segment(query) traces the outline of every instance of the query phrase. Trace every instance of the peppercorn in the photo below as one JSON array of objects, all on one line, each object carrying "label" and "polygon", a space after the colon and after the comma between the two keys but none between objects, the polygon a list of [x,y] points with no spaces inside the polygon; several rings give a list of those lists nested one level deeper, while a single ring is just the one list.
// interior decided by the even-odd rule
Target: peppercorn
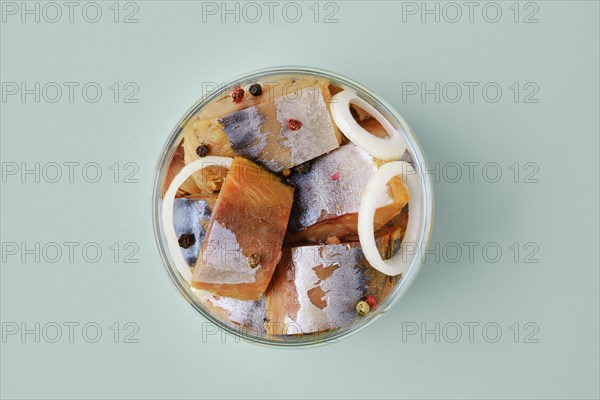
[{"label": "peppercorn", "polygon": [[260,84],[256,83],[254,83],[249,87],[249,91],[252,96],[257,97],[255,96],[260,96],[262,93],[262,88]]},{"label": "peppercorn", "polygon": [[289,177],[291,173],[290,169],[286,169],[281,172],[281,173],[283,177]]},{"label": "peppercorn", "polygon": [[361,301],[357,303],[356,308],[358,315],[363,316],[367,315],[370,311],[370,307],[368,303],[365,301]]},{"label": "peppercorn", "polygon": [[178,239],[179,246],[185,249],[186,249],[194,245],[195,241],[195,236],[192,234],[182,234]]},{"label": "peppercorn", "polygon": [[310,161],[307,161],[299,165],[294,168],[295,172],[296,172],[302,175],[307,173],[309,172],[311,168],[311,164]]},{"label": "peppercorn", "polygon": [[295,131],[301,129],[302,125],[302,122],[294,119],[289,119],[288,124],[288,128],[291,130]]},{"label": "peppercorn", "polygon": [[260,261],[260,255],[256,254],[252,254],[251,256],[247,257],[247,261],[249,265],[251,268],[255,268],[259,265]]},{"label": "peppercorn", "polygon": [[207,145],[203,144],[202,144],[196,148],[196,153],[200,158],[205,157],[208,155],[208,151],[209,149]]},{"label": "peppercorn", "polygon": [[368,303],[371,309],[373,309],[376,305],[376,301],[374,297],[370,295],[367,295],[364,300]]},{"label": "peppercorn", "polygon": [[241,87],[236,87],[233,91],[231,95],[235,104],[240,103],[243,99],[245,92]]}]

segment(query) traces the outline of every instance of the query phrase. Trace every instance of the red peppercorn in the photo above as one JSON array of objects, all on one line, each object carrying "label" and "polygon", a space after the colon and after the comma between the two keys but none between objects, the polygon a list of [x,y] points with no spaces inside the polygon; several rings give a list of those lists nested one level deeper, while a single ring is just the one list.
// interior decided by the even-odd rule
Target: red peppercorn
[{"label": "red peppercorn", "polygon": [[240,103],[243,99],[245,92],[241,87],[236,87],[233,91],[231,95],[235,104]]},{"label": "red peppercorn", "polygon": [[294,131],[299,130],[302,126],[302,122],[294,119],[290,119],[288,122],[288,127],[289,129]]},{"label": "red peppercorn", "polygon": [[331,179],[335,181],[339,180],[340,178],[340,174],[341,173],[337,172],[332,175],[331,174]]},{"label": "red peppercorn", "polygon": [[376,301],[374,297],[370,295],[366,296],[365,300],[369,305],[371,308],[372,310],[376,305]]}]

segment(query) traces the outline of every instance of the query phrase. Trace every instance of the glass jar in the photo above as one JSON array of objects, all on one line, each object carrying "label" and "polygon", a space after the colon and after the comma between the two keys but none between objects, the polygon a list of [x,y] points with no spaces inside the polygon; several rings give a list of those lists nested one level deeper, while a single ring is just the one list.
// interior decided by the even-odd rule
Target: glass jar
[{"label": "glass jar", "polygon": [[[153,192],[152,204],[154,235],[165,268],[169,277],[184,299],[211,323],[228,333],[254,343],[272,346],[287,347],[305,347],[334,342],[355,333],[371,324],[386,313],[403,295],[411,285],[419,271],[422,263],[421,255],[425,252],[430,236],[433,220],[433,192],[431,183],[420,171],[427,171],[427,164],[417,139],[413,132],[397,111],[375,94],[357,82],[332,72],[308,67],[276,67],[259,70],[236,78],[207,94],[191,107],[176,125],[162,150],[157,166]],[[336,329],[305,334],[271,335],[244,328],[208,309],[206,303],[182,276],[175,264],[170,252],[163,223],[162,207],[167,172],[182,138],[182,132],[187,123],[205,107],[221,98],[230,94],[237,87],[246,87],[250,84],[259,80],[265,81],[278,79],[283,76],[323,78],[351,93],[355,94],[362,103],[375,109],[393,129],[400,133],[411,163],[419,179],[414,181],[411,196],[411,211],[415,200],[419,202],[413,206],[420,208],[419,215],[408,217],[419,219],[413,222],[411,242],[400,248],[399,253],[410,250],[415,256],[404,259],[405,264],[402,275],[382,301],[366,315],[355,319],[352,323]],[[400,262],[399,255],[395,259]]]}]

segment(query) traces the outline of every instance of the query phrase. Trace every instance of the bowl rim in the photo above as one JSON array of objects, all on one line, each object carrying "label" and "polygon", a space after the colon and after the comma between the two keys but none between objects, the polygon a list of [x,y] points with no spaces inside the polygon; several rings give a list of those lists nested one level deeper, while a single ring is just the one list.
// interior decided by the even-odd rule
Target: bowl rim
[{"label": "bowl rim", "polygon": [[162,226],[162,194],[167,168],[180,140],[180,135],[187,122],[204,106],[239,83],[245,83],[266,76],[289,74],[300,74],[325,77],[334,81],[340,82],[356,90],[358,94],[373,104],[395,126],[400,126],[407,140],[409,153],[418,169],[423,197],[423,216],[422,227],[419,234],[422,255],[426,251],[431,237],[434,215],[434,199],[433,186],[430,179],[424,179],[421,170],[429,171],[427,162],[417,137],[401,115],[388,103],[366,87],[350,78],[328,70],[307,66],[277,66],[258,69],[244,74],[227,81],[216,90],[206,93],[190,107],[173,128],[161,151],[156,166],[151,203],[154,238],[165,270],[171,281],[179,292],[196,311],[210,322],[227,333],[248,342],[274,348],[301,348],[312,347],[335,342],[353,335],[370,326],[394,306],[404,295],[413,283],[423,264],[422,257],[414,257],[412,264],[406,273],[395,286],[383,303],[370,315],[346,327],[328,332],[294,336],[285,336],[287,341],[275,341],[240,328],[234,328],[205,310],[201,305],[198,298],[180,275],[172,261],[166,246],[166,241]]}]

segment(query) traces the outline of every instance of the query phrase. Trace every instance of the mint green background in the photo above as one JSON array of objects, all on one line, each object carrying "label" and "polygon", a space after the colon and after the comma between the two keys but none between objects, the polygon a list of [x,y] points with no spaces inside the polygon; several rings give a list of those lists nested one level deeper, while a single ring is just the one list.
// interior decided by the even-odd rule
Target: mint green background
[{"label": "mint green background", "polygon": [[[308,13],[298,24],[285,23],[279,15],[275,23],[222,23],[214,17],[202,23],[201,4],[187,1],[139,1],[138,24],[113,24],[108,15],[99,23],[24,23],[11,19],[1,25],[1,81],[99,81],[105,89],[112,81],[139,83],[139,104],[63,102],[57,104],[10,101],[1,104],[1,156],[3,162],[97,161],[106,167],[116,161],[139,163],[138,184],[88,183],[21,183],[14,179],[1,186],[1,241],[30,242],[94,241],[105,244],[134,241],[140,245],[137,264],[113,263],[108,255],[99,263],[22,263],[13,258],[1,267],[1,322],[98,322],[107,336],[95,344],[64,341],[55,344],[13,340],[1,344],[1,398],[576,398],[599,398],[598,150],[599,146],[599,7],[596,1],[539,1],[538,24],[513,24],[508,2],[500,2],[505,13],[499,24],[486,23],[478,13],[475,23],[421,23],[415,16],[402,23],[400,2],[340,1],[337,24],[315,24]],[[397,108],[417,132],[430,162],[494,161],[503,165],[505,177],[494,185],[483,180],[435,183],[436,217],[432,241],[442,243],[475,241],[500,243],[505,253],[499,263],[460,261],[456,263],[428,260],[407,296],[374,326],[344,341],[324,347],[294,351],[265,348],[215,336],[202,343],[202,318],[179,296],[165,274],[153,240],[150,205],[151,191],[157,156],[174,124],[200,95],[202,81],[221,82],[253,69],[284,64],[310,65],[336,71],[365,84]],[[467,102],[402,101],[399,91],[403,82],[499,82],[505,91],[499,103]],[[433,323],[496,322],[504,329],[499,343],[486,343],[479,334],[471,344],[464,337],[457,343],[412,337],[402,344],[401,328],[404,321]],[[138,344],[113,343],[107,329],[114,321],[139,324]],[[514,103],[508,88],[513,81],[539,84],[538,104]],[[508,166],[516,162],[537,162],[539,184],[513,183]],[[538,242],[538,264],[515,263],[507,247],[512,243]],[[514,343],[509,325],[531,321],[539,325],[538,343]]]}]

